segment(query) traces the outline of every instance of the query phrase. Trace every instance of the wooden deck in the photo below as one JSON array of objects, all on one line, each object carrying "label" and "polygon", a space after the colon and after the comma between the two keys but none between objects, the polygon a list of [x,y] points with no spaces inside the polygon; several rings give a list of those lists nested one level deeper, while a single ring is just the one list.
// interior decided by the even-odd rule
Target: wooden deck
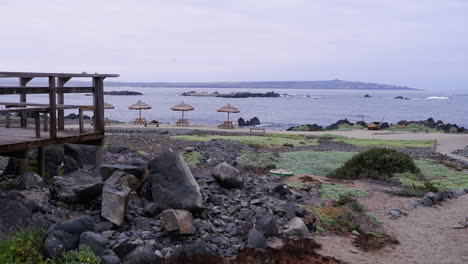
[{"label": "wooden deck", "polygon": [[0,127],[0,153],[5,152],[12,152],[22,150],[26,148],[44,147],[68,143],[86,143],[87,141],[91,141],[101,139],[104,137],[104,133],[95,133],[93,132],[81,134],[76,130],[63,130],[57,131],[57,136],[55,139],[51,139],[47,133],[41,134],[41,137],[36,137],[36,132],[34,128],[11,127],[11,128]]}]

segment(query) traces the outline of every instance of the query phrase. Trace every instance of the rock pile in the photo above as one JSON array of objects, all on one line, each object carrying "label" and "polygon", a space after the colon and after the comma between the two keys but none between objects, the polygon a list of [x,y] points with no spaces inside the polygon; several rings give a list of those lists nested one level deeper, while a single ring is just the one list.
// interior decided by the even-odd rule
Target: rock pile
[{"label": "rock pile", "polygon": [[205,165],[215,166],[223,162],[233,165],[237,162],[235,161],[242,151],[253,151],[253,148],[245,145],[237,141],[221,139],[212,139],[214,140],[198,143],[194,148],[190,148],[190,151],[196,151],[201,153],[203,157],[202,164]]}]

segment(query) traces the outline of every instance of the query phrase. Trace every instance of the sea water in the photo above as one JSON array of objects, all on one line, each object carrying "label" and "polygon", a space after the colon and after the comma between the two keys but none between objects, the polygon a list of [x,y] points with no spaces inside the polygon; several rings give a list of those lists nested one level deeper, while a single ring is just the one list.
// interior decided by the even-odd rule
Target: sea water
[{"label": "sea water", "polygon": [[[106,91],[136,91],[144,94],[140,96],[105,96],[105,102],[115,105],[115,109],[105,111],[106,117],[124,122],[130,122],[138,116],[138,111],[128,109],[128,106],[140,100],[152,106],[152,109],[142,111],[142,116],[148,120],[154,120],[173,123],[180,117],[181,113],[170,110],[171,107],[183,101],[195,107],[194,111],[186,112],[184,117],[189,118],[192,124],[203,125],[216,125],[227,119],[227,113],[217,113],[217,109],[229,103],[240,110],[240,114],[231,114],[231,120],[237,121],[240,116],[246,120],[255,117],[259,117],[262,126],[272,129],[285,129],[293,125],[310,124],[328,125],[340,119],[346,118],[353,122],[362,120],[366,122],[376,121],[394,123],[400,120],[421,120],[432,117],[436,120],[440,120],[468,127],[468,94],[460,94],[419,90],[411,91],[404,91],[388,90],[384,91],[366,90],[327,90],[305,89],[235,89],[197,88],[165,88],[143,87],[105,87]],[[285,95],[277,98],[231,98],[209,97],[188,97],[179,95],[186,91],[231,93],[245,91],[263,93],[272,91]],[[92,105],[92,97],[81,94],[65,94],[65,104],[73,104]],[[28,95],[28,102],[48,103],[48,95]],[[2,101],[18,101],[18,95],[2,95]],[[409,99],[395,99],[398,95]],[[76,110],[67,110],[66,113],[77,112]],[[366,93],[372,97],[365,98]]]}]

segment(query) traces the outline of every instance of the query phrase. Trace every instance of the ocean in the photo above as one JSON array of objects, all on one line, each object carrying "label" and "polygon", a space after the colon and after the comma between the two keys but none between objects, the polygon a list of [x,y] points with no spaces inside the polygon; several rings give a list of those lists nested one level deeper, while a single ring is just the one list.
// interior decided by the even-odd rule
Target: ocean
[{"label": "ocean", "polygon": [[[141,92],[143,96],[105,96],[105,101],[115,106],[114,110],[106,110],[106,117],[128,123],[138,116],[138,111],[128,109],[128,106],[140,100],[152,106],[152,110],[144,110],[141,115],[148,120],[155,120],[173,123],[180,117],[180,112],[174,112],[169,108],[183,101],[195,107],[195,110],[185,114],[192,124],[207,125],[217,125],[227,118],[227,113],[217,113],[217,109],[229,103],[240,110],[240,114],[231,114],[231,119],[235,121],[240,117],[247,120],[254,117],[258,117],[262,127],[281,130],[295,125],[316,123],[320,125],[328,125],[340,119],[346,118],[352,122],[363,120],[367,122],[376,121],[394,123],[400,120],[421,120],[432,117],[436,120],[440,120],[468,127],[468,94],[439,92],[419,90],[387,90],[383,91],[371,90],[326,90],[304,89],[247,89],[185,88],[120,87],[106,87],[106,91],[122,91],[126,90]],[[179,94],[192,90],[212,92],[217,91],[222,93],[246,91],[263,93],[272,91],[286,95],[278,98],[229,98],[207,97],[186,97]],[[66,94],[65,99],[65,104],[79,104],[88,105],[92,104],[92,97],[81,94]],[[28,102],[47,103],[48,95],[30,95]],[[2,101],[18,101],[18,95],[2,95]],[[409,99],[395,99],[396,96],[401,96]],[[372,97],[365,98],[366,93]],[[74,112],[71,110],[66,113]]]}]

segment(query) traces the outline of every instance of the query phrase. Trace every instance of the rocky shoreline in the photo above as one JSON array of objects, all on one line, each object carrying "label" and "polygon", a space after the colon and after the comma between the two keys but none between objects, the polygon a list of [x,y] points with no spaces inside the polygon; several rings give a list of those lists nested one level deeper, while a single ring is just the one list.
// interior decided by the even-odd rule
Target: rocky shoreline
[{"label": "rocky shoreline", "polygon": [[278,93],[274,92],[259,93],[245,92],[226,93],[212,92],[213,93],[207,92],[203,92],[191,91],[189,92],[185,92],[180,95],[183,96],[192,96],[207,97],[211,97],[232,98],[240,98],[261,97],[278,97],[282,96]]}]

